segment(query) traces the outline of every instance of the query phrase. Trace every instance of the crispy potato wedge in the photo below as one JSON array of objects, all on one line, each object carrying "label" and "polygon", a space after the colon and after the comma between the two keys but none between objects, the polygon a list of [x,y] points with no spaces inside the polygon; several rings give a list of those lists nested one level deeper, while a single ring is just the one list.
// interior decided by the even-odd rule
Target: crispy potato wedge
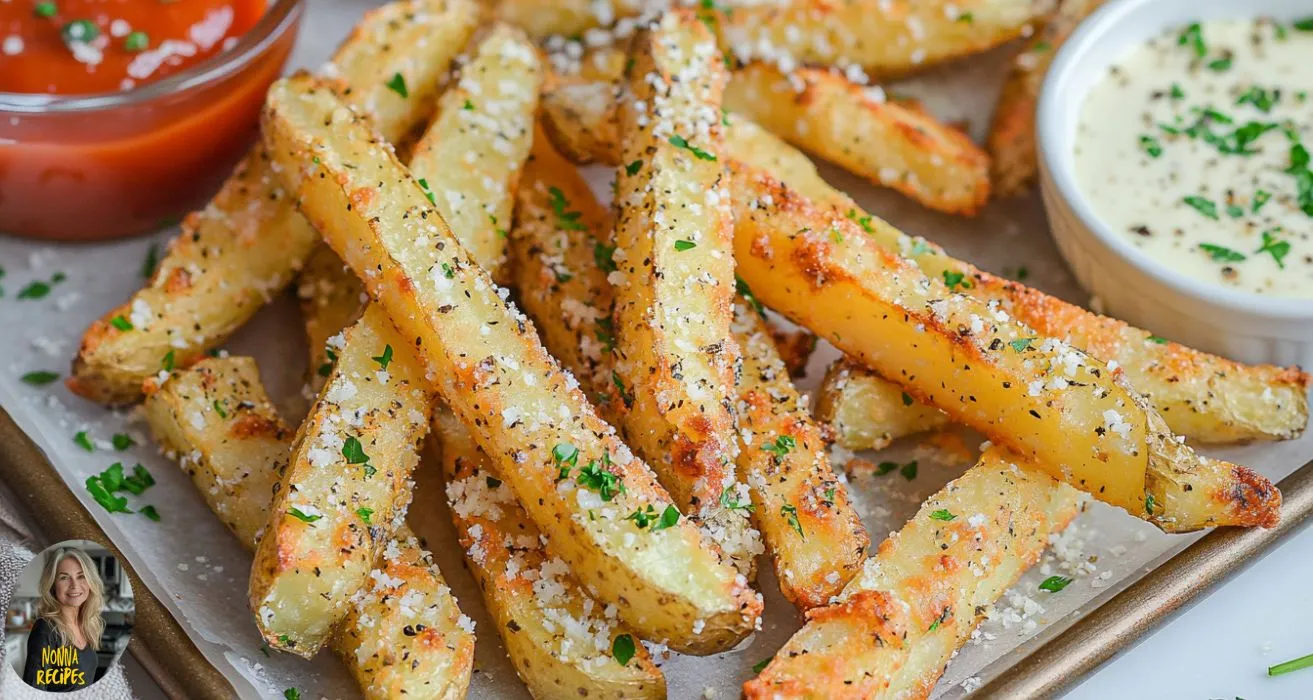
[{"label": "crispy potato wedge", "polygon": [[250,604],[261,632],[271,646],[310,658],[326,641],[335,623],[348,612],[351,595],[366,584],[374,563],[401,522],[410,499],[410,473],[418,460],[418,445],[427,432],[434,395],[410,341],[396,331],[382,309],[371,305],[356,324],[328,344],[339,353],[312,409],[297,434],[291,458],[267,515],[268,522],[255,555],[249,586]]},{"label": "crispy potato wedge", "polygon": [[741,114],[810,153],[837,164],[879,186],[891,188],[934,210],[973,216],[987,201],[990,189],[988,156],[963,133],[939,122],[925,112],[885,98],[883,92],[875,93],[837,74],[819,69],[799,69],[786,74],[766,64],[753,64],[736,70],[726,90],[724,104],[732,112]]},{"label": "crispy potato wedge", "polygon": [[[140,400],[144,382],[160,376],[166,365],[186,367],[223,341],[288,284],[320,239],[282,190],[266,153],[258,146],[244,159],[206,209],[187,216],[178,235],[143,289],[93,323],[85,333],[67,384],[71,391],[100,403],[119,404]],[[389,4],[367,13],[335,55],[327,71],[352,86],[347,98],[376,117],[379,130],[392,141],[403,136],[425,117],[452,58],[477,25],[482,9],[474,0],[413,0]],[[410,89],[406,98],[387,86],[398,75]]]},{"label": "crispy potato wedge", "polygon": [[750,305],[740,300],[735,306],[734,335],[742,347],[743,365],[737,395],[741,452],[737,461],[749,485],[756,521],[773,561],[782,594],[802,611],[828,603],[861,568],[871,542],[843,486],[832,471],[823,438],[808,413],[806,401],[793,385],[763,317]]},{"label": "crispy potato wedge", "polygon": [[[803,154],[741,116],[731,114],[724,144],[729,158],[785,181],[789,189],[819,204],[806,210],[818,215],[802,225],[824,231],[825,220],[836,211],[861,226],[863,234],[879,246],[909,258],[930,277],[957,280],[956,290],[990,303],[1046,335],[1066,340],[1104,362],[1115,364],[1138,391],[1145,393],[1174,431],[1205,443],[1297,438],[1307,426],[1309,375],[1297,369],[1265,365],[1249,366],[1172,343],[1117,320],[1090,312],[1023,285],[991,275],[946,254],[938,245],[905,234],[879,218],[867,214],[846,195],[829,186]],[[575,121],[561,107],[561,99],[549,92],[543,99],[545,128],[555,143],[587,144],[589,157],[605,163],[619,163],[618,149],[605,128],[617,111],[604,100],[576,100]],[[576,93],[590,90],[599,97],[610,87],[602,84],[577,84]],[[746,213],[735,209],[737,218]]]},{"label": "crispy potato wedge", "polygon": [[624,88],[616,83],[596,81],[564,81],[551,84],[544,92],[542,99],[543,116],[541,123],[556,149],[576,163],[583,164],[598,162],[616,166],[622,157],[619,118],[619,109]]},{"label": "crispy potato wedge", "polygon": [[[161,446],[178,460],[212,510],[219,516],[244,546],[254,550],[271,506],[280,474],[286,467],[293,434],[282,422],[263,389],[255,363],[247,357],[204,359],[190,369],[175,372],[144,403],[144,415]],[[372,583],[353,596],[349,613],[337,627],[331,643],[368,698],[459,698],[465,695],[473,665],[474,638],[439,570],[406,527],[401,526],[394,542],[385,547],[371,574]]]},{"label": "crispy potato wedge", "polygon": [[689,521],[633,538],[634,522],[625,516],[651,505],[659,514],[674,506],[647,469],[596,414],[576,384],[543,349],[530,322],[504,300],[488,276],[461,247],[415,182],[364,120],[315,79],[302,75],[274,84],[264,114],[264,136],[302,210],[365,283],[372,296],[419,347],[444,399],[498,465],[533,521],[549,539],[549,550],[566,562],[599,602],[620,605],[622,618],[643,638],[664,641],[681,652],[708,653],[730,648],[752,630],[760,616],[761,600],[730,567],[722,563]]},{"label": "crispy potato wedge", "polygon": [[[1272,525],[1279,517],[1280,492],[1266,479],[1248,469],[1200,456],[1174,436],[1155,409],[1116,372],[1068,343],[1032,330],[993,303],[955,292],[907,259],[879,246],[860,224],[835,210],[819,215],[813,204],[765,174],[733,162],[736,208],[735,253],[739,274],[762,303],[817,333],[867,366],[895,379],[909,394],[1020,453],[1050,473],[1168,531],[1188,531],[1219,524]],[[1176,488],[1192,482],[1200,487],[1178,493]],[[1218,493],[1212,487],[1222,485],[1231,490]]]},{"label": "crispy potato wedge", "polygon": [[449,412],[440,411],[432,432],[440,437],[442,465],[450,507],[468,568],[477,581],[486,605],[518,674],[535,698],[666,698],[665,677],[636,637],[619,621],[616,606],[600,606],[584,591],[564,561],[549,554],[540,539],[540,534],[494,466],[475,443],[467,428]]},{"label": "crispy potato wedge", "polygon": [[732,398],[740,350],[730,334],[734,288],[734,268],[728,175],[716,154],[721,151],[720,99],[726,77],[711,34],[691,12],[669,12],[654,27],[637,34],[630,87],[635,99],[626,101],[621,118],[624,166],[618,172],[613,284],[617,338],[613,368],[621,400],[627,405],[620,421],[628,443],[652,467],[681,510],[701,527],[743,575],[752,578],[762,546],[745,509],[726,508],[724,496],[746,489],[736,474],[737,442]]},{"label": "crispy potato wedge", "polygon": [[333,362],[328,355],[328,340],[352,324],[359,318],[367,300],[363,285],[328,246],[319,246],[312,253],[298,277],[297,292],[308,343],[309,355],[308,369],[315,381],[313,385],[317,391],[322,382],[331,373]]},{"label": "crispy potato wedge", "polygon": [[991,160],[990,173],[994,191],[998,196],[1008,197],[1023,194],[1033,181],[1038,168],[1035,131],[1035,116],[1039,91],[1054,55],[1080,23],[1103,4],[1104,0],[1064,0],[1045,22],[1043,27],[1019,52],[1005,81],[993,114],[987,145]]},{"label": "crispy potato wedge", "polygon": [[767,698],[927,698],[952,655],[966,642],[988,608],[1040,557],[1051,535],[1060,533],[1080,510],[1081,494],[1038,470],[1018,467],[1019,458],[995,447],[983,454],[978,464],[926,501],[907,525],[880,545],[877,554],[866,562],[863,573],[846,587],[837,603],[808,612],[806,624],[783,647],[758,677],[744,684],[744,696],[750,699]]},{"label": "crispy potato wedge", "polygon": [[753,3],[711,12],[722,43],[738,60],[746,63],[755,60],[784,63],[786,71],[797,65],[859,66],[873,77],[887,77],[907,74],[947,60],[977,53],[1024,35],[1034,21],[1052,7],[1052,0],[792,0],[780,3]]},{"label": "crispy potato wedge", "polygon": [[493,14],[497,19],[523,27],[534,39],[543,39],[553,35],[580,36],[590,29],[610,25],[618,18],[633,16],[645,10],[645,4],[640,0],[604,0],[600,3],[589,0],[497,0]]},{"label": "crispy potato wedge", "polygon": [[841,358],[830,365],[816,395],[815,419],[831,426],[835,443],[851,450],[880,450],[899,438],[940,428],[950,423],[947,415],[937,409],[917,401],[898,384],[885,380],[851,359]]},{"label": "crispy potato wedge", "polygon": [[[338,615],[345,613],[344,599],[362,584],[379,547],[387,541],[394,513],[403,512],[410,498],[409,474],[418,460],[418,444],[428,429],[435,396],[424,377],[425,367],[382,310],[371,306],[336,348],[338,356],[307,419],[287,473],[266,534],[259,548],[251,580],[252,605],[269,645],[300,653],[314,653]],[[505,233],[497,230],[498,215],[508,223],[521,166],[530,146],[541,77],[536,49],[519,30],[498,24],[479,38],[457,82],[440,100],[439,115],[414,148],[411,169],[444,218],[451,221],[460,241],[487,270],[496,271],[505,257]],[[364,537],[345,545],[336,517],[351,523],[362,508],[379,518]],[[324,520],[306,529],[304,503],[322,510],[346,491],[345,509],[323,512]],[[381,471],[387,479],[374,485],[375,471]],[[449,167],[458,160],[466,167]]]},{"label": "crispy potato wedge", "polygon": [[410,169],[432,196],[446,200],[437,208],[474,259],[487,270],[499,270],[506,254],[507,232],[511,225],[513,203],[522,165],[530,149],[543,74],[538,51],[520,29],[497,23],[479,40],[468,63],[459,70],[459,77],[440,98],[438,116],[416,145],[410,159]]}]

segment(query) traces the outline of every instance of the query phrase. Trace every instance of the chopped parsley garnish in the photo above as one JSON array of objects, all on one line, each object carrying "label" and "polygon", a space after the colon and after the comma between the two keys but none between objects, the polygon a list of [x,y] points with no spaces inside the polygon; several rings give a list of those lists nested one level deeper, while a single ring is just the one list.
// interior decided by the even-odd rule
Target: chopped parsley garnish
[{"label": "chopped parsley garnish", "polygon": [[161,366],[163,370],[171,372],[175,369],[175,350],[171,350],[161,359]]},{"label": "chopped parsley garnish", "polygon": [[355,512],[362,521],[366,524],[371,524],[371,517],[375,511],[371,508],[365,507],[358,507]]},{"label": "chopped parsley garnish", "polygon": [[121,433],[117,433],[112,436],[111,441],[113,448],[117,451],[122,451],[136,445],[135,440],[129,435]]},{"label": "chopped parsley garnish", "polygon": [[635,160],[625,166],[625,171],[627,175],[632,176],[637,174],[640,170],[644,162],[641,160]]},{"label": "chopped parsley garnish", "polygon": [[564,194],[558,187],[549,186],[550,205],[556,214],[558,227],[569,231],[586,231],[586,226],[580,221],[581,213],[576,211],[568,211],[569,203]]},{"label": "chopped parsley garnish", "polygon": [[134,329],[133,324],[121,315],[115,315],[110,321],[110,325],[121,331],[129,331]]},{"label": "chopped parsley garnish", "polygon": [[927,632],[933,632],[943,624],[951,615],[952,611],[952,607],[946,607],[935,620],[931,623],[927,629]]},{"label": "chopped parsley garnish", "polygon": [[393,350],[390,344],[386,344],[383,353],[379,356],[372,357],[371,359],[380,365],[381,369],[386,370],[393,359]]},{"label": "chopped parsley garnish", "polygon": [[446,279],[454,279],[455,274],[453,268],[449,264],[444,262],[440,264],[443,271],[443,274]]},{"label": "chopped parsley garnish", "polygon": [[929,516],[933,519],[943,521],[951,521],[958,517],[947,509],[939,509],[932,512]]},{"label": "chopped parsley garnish", "polygon": [[417,181],[422,191],[431,204],[436,205],[435,196],[425,178],[418,178]]},{"label": "chopped parsley garnish", "polygon": [[797,532],[799,536],[805,539],[803,529],[799,520],[796,506],[786,503],[781,506],[780,512],[786,519],[791,528]]},{"label": "chopped parsley garnish", "polygon": [[622,378],[616,370],[612,370],[611,374],[613,383],[616,387],[622,400],[627,408],[632,406],[634,399],[634,394],[627,390]]},{"label": "chopped parsley garnish", "polygon": [[910,406],[915,402],[912,396],[906,392],[902,392],[901,396],[902,402],[904,406]]},{"label": "chopped parsley garnish", "polygon": [[1151,494],[1146,494],[1145,501],[1145,510],[1147,514],[1151,515],[1153,514],[1156,503],[1154,496]]},{"label": "chopped parsley garnish", "polygon": [[123,488],[129,491],[135,495],[139,495],[151,486],[155,484],[153,477],[142,464],[135,464],[133,468],[133,475],[123,478]]},{"label": "chopped parsley garnish", "polygon": [[94,500],[110,513],[132,513],[133,511],[127,507],[127,498],[120,496],[116,496],[111,490],[107,489],[99,476],[93,475],[86,480],[86,488]]},{"label": "chopped parsley garnish", "polygon": [[650,523],[658,517],[654,507],[649,503],[645,509],[639,508],[625,518],[627,520],[633,520],[639,529],[646,529]]},{"label": "chopped parsley garnish", "polygon": [[725,487],[722,491],[719,499],[720,505],[732,511],[737,510],[743,510],[749,512],[753,512],[756,506],[749,502],[741,502],[736,498],[731,498],[731,487]]},{"label": "chopped parsley garnish", "polygon": [[1173,82],[1170,88],[1170,96],[1174,99],[1184,99],[1185,94],[1179,83]]},{"label": "chopped parsley garnish", "polygon": [[1291,146],[1289,156],[1291,163],[1286,172],[1294,176],[1296,180],[1297,192],[1297,200],[1301,210],[1308,216],[1313,216],[1313,172],[1308,169],[1310,160],[1308,150],[1300,143],[1296,143]]},{"label": "chopped parsley garnish", "polygon": [[141,269],[141,278],[148,278],[152,276],[158,264],[158,246],[153,244],[148,248],[146,256]]},{"label": "chopped parsley garnish", "polygon": [[596,327],[595,334],[597,340],[603,344],[602,351],[606,353],[614,352],[615,346],[614,328],[612,319],[608,317],[597,318],[596,323]]},{"label": "chopped parsley garnish", "polygon": [[760,661],[752,667],[753,673],[760,674],[773,660],[774,656],[773,655]]},{"label": "chopped parsley garnish", "polygon": [[1279,99],[1280,93],[1276,90],[1269,91],[1259,86],[1252,86],[1236,100],[1236,105],[1251,104],[1256,108],[1264,113],[1268,113],[1274,105]]},{"label": "chopped parsley garnish", "polygon": [[873,218],[871,215],[867,215],[859,217],[855,209],[849,209],[846,215],[847,218],[857,223],[868,233],[874,233],[874,228],[871,223]]},{"label": "chopped parsley garnish", "polygon": [[1160,141],[1154,137],[1149,135],[1141,135],[1139,138],[1139,144],[1142,150],[1152,158],[1158,158],[1164,152]]},{"label": "chopped parsley garnish", "polygon": [[1031,345],[1036,338],[1034,337],[1030,337],[1028,338],[1021,338],[1013,340],[1008,343],[1013,350],[1017,352],[1022,352],[1031,347]]},{"label": "chopped parsley garnish", "polygon": [[1291,24],[1296,30],[1309,32],[1313,30],[1313,16],[1296,20]]},{"label": "chopped parsley garnish", "polygon": [[1051,44],[1046,41],[1040,41],[1035,43],[1031,50],[1035,53],[1040,53],[1045,52],[1051,49]]},{"label": "chopped parsley garnish", "polygon": [[94,452],[95,448],[90,439],[86,431],[79,431],[75,436],[73,441],[87,452]]},{"label": "chopped parsley garnish", "polygon": [[736,292],[747,301],[758,314],[764,319],[766,318],[765,309],[764,305],[757,299],[746,281],[736,274],[735,279]]},{"label": "chopped parsley garnish", "polygon": [[613,640],[612,649],[612,655],[616,662],[623,666],[627,666],[628,662],[632,659],[636,651],[635,643],[632,637],[628,634],[620,634]]},{"label": "chopped parsley garnish", "polygon": [[612,501],[615,496],[625,491],[624,485],[618,476],[604,467],[610,465],[609,455],[604,453],[602,462],[590,461],[580,469],[575,481],[581,486],[599,494],[604,502]]},{"label": "chopped parsley garnish", "polygon": [[1195,22],[1187,26],[1178,37],[1178,46],[1188,46],[1194,53],[1196,57],[1201,58],[1207,55],[1207,47],[1203,37],[1202,29],[1199,23]]},{"label": "chopped parsley garnish", "polygon": [[1216,203],[1206,198],[1192,195],[1183,198],[1183,203],[1198,211],[1201,215],[1214,220],[1219,220]]},{"label": "chopped parsley garnish", "polygon": [[1228,215],[1233,218],[1241,218],[1245,213],[1243,208],[1237,205],[1229,204],[1226,209]]},{"label": "chopped parsley garnish", "polygon": [[285,700],[301,700],[300,692],[297,688],[293,687],[288,687],[283,693]]},{"label": "chopped parsley garnish", "polygon": [[292,507],[286,512],[290,515],[305,523],[313,523],[321,519],[324,516],[317,514],[309,515],[294,507]]},{"label": "chopped parsley garnish", "polygon": [[42,281],[33,281],[21,289],[17,295],[17,299],[41,299],[47,296],[51,290],[51,285]]},{"label": "chopped parsley garnish", "polygon": [[1251,207],[1251,213],[1258,213],[1261,208],[1270,200],[1271,194],[1264,190],[1260,189],[1254,195]]},{"label": "chopped parsley garnish", "polygon": [[824,494],[823,501],[828,505],[834,505],[836,492],[836,488],[832,487],[825,489]]},{"label": "chopped parsley garnish", "polygon": [[560,470],[558,481],[568,478],[570,469],[577,464],[579,453],[578,449],[569,443],[559,443],[552,449],[553,462]]},{"label": "chopped parsley garnish", "polygon": [[787,454],[796,446],[796,440],[792,436],[786,435],[782,435],[777,437],[773,443],[766,443],[760,449],[774,454],[777,458],[781,458]]},{"label": "chopped parsley garnish", "polygon": [[86,19],[76,19],[65,24],[61,31],[62,38],[66,44],[81,43],[90,43],[98,37],[100,32],[99,28],[93,21]]},{"label": "chopped parsley garnish", "polygon": [[355,436],[350,436],[345,439],[342,450],[342,454],[349,464],[366,464],[370,459],[363,449],[362,443]]},{"label": "chopped parsley garnish", "polygon": [[690,250],[696,247],[697,245],[694,241],[683,239],[674,241],[674,247],[676,251],[681,252]]},{"label": "chopped parsley garnish", "polygon": [[473,111],[475,108],[474,104],[468,99],[465,99],[463,104],[462,109],[468,111]]},{"label": "chopped parsley garnish", "polygon": [[35,5],[34,12],[35,16],[42,18],[49,18],[55,16],[57,13],[57,8],[56,3],[47,0],[45,1],[39,2]]},{"label": "chopped parsley garnish", "polygon": [[1168,342],[1165,338],[1157,336],[1152,335],[1147,338],[1147,342],[1158,344],[1165,344]]},{"label": "chopped parsley garnish", "polygon": [[910,481],[916,479],[918,468],[918,464],[915,460],[901,466],[899,471],[904,478]]},{"label": "chopped parsley garnish", "polygon": [[721,110],[721,116],[722,114],[721,122],[722,126],[726,127],[730,127],[730,122],[727,110],[722,107]]},{"label": "chopped parsley garnish", "polygon": [[162,519],[154,505],[146,505],[140,509],[139,513],[154,522],[160,522]]},{"label": "chopped parsley garnish", "polygon": [[1230,69],[1233,64],[1233,57],[1229,55],[1224,56],[1210,61],[1207,65],[1208,68],[1216,72],[1223,72]]},{"label": "chopped parsley garnish", "polygon": [[48,371],[33,371],[22,375],[21,380],[25,383],[34,386],[45,386],[57,380],[61,376],[57,373]]},{"label": "chopped parsley garnish", "polygon": [[[1269,667],[1268,672],[1268,676],[1276,676],[1308,668],[1313,668],[1313,653],[1299,658]],[[1310,23],[1310,28],[1305,31],[1313,31],[1313,18],[1305,21]]]},{"label": "chopped parsley garnish", "polygon": [[672,505],[667,505],[655,523],[652,524],[651,531],[655,532],[660,530],[667,529],[676,525],[680,517],[680,512]]},{"label": "chopped parsley garnish", "polygon": [[1066,577],[1054,575],[1049,577],[1039,584],[1038,589],[1055,593],[1059,592],[1072,583],[1073,579]]},{"label": "chopped parsley garnish", "polygon": [[143,466],[138,464],[133,467],[133,475],[125,477],[122,463],[117,462],[98,474],[87,478],[86,487],[93,499],[109,512],[133,513],[127,506],[127,499],[114,493],[124,490],[138,496],[155,483],[153,478]]},{"label": "chopped parsley garnish", "polygon": [[969,24],[973,24],[974,20],[974,15],[970,12],[963,12],[958,15],[955,21],[960,23]]},{"label": "chopped parsley garnish", "polygon": [[956,272],[945,270],[941,273],[945,283],[949,290],[952,290],[959,286],[963,289],[969,289],[972,285],[963,272]]},{"label": "chopped parsley garnish", "polygon": [[123,45],[124,50],[134,53],[140,52],[149,48],[150,41],[148,36],[145,32],[139,31],[133,31],[125,37]]},{"label": "chopped parsley garnish", "polygon": [[1222,246],[1206,243],[1202,243],[1198,245],[1204,252],[1208,253],[1211,259],[1216,262],[1236,262],[1246,260],[1246,255]]},{"label": "chopped parsley garnish", "polygon": [[593,251],[594,260],[598,267],[603,271],[608,273],[616,271],[618,268],[613,257],[617,247],[606,245],[600,242],[595,242]]},{"label": "chopped parsley garnish", "polygon": [[386,84],[388,88],[395,92],[403,98],[409,98],[409,93],[404,76],[400,72],[396,72]]},{"label": "chopped parsley garnish", "polygon": [[1255,251],[1256,255],[1267,253],[1271,255],[1281,270],[1284,269],[1284,258],[1289,254],[1291,246],[1288,241],[1277,239],[1272,233],[1281,229],[1277,228],[1262,232],[1262,245],[1259,249]]},{"label": "chopped parsley garnish", "polygon": [[222,402],[218,400],[215,400],[212,405],[216,413],[219,415],[221,419],[228,419],[228,413]]},{"label": "chopped parsley garnish", "polygon": [[715,155],[690,144],[686,139],[677,134],[673,134],[668,138],[669,143],[677,147],[687,149],[698,159],[709,161],[716,161],[717,159]]},{"label": "chopped parsley garnish", "polygon": [[325,350],[326,361],[317,368],[317,373],[319,376],[326,377],[330,376],[333,367],[333,363],[337,360],[337,353],[331,348],[326,347]]}]

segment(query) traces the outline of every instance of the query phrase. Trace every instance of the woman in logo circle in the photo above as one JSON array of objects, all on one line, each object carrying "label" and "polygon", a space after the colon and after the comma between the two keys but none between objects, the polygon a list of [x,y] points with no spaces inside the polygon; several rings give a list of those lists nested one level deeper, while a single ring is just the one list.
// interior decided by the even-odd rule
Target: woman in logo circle
[{"label": "woman in logo circle", "polygon": [[40,583],[41,598],[38,607],[38,617],[28,638],[23,680],[35,688],[58,692],[81,689],[94,682],[97,665],[97,651],[105,624],[101,612],[104,601],[104,587],[95,565],[85,552],[75,547],[63,547],[53,551],[48,557],[43,568]]}]

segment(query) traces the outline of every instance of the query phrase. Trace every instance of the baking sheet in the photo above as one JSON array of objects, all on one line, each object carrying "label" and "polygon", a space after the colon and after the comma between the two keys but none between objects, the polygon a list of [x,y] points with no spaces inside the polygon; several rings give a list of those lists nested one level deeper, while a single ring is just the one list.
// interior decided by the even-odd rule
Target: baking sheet
[{"label": "baking sheet", "polygon": [[[156,452],[143,422],[131,411],[113,413],[73,396],[58,384],[36,389],[19,381],[24,373],[44,368],[65,375],[82,330],[112,304],[128,297],[142,282],[139,272],[151,245],[164,245],[172,231],[113,245],[48,245],[1,237],[0,324],[7,336],[0,346],[0,403],[47,454],[70,488],[122,550],[146,584],[187,630],[205,658],[229,679],[241,697],[281,697],[284,689],[297,686],[305,697],[356,698],[355,684],[329,653],[309,662],[283,655],[266,656],[245,608],[249,556],[204,505],[184,473]],[[1100,504],[1093,504],[1046,556],[1003,600],[949,667],[934,697],[959,697],[1162,561],[1191,542],[1197,536],[1170,536]],[[988,270],[1011,276],[1024,266],[1028,283],[1068,300],[1089,303],[1058,258],[1037,197],[993,203],[975,220],[938,215],[835,169],[825,168],[822,174],[869,209],[912,234],[922,235]],[[463,568],[438,487],[422,464],[411,525],[428,541],[463,608],[478,624],[476,667],[470,694],[473,698],[527,698],[483,610],[475,584]],[[753,665],[773,654],[799,624],[799,617],[780,595],[767,565],[758,582],[767,602],[761,631],[731,652],[704,658],[672,656],[664,663],[671,698],[737,697]],[[849,487],[874,541],[901,526],[925,498],[966,467],[961,457],[914,440],[881,453],[879,460],[919,460],[914,481],[894,474],[852,478]],[[229,352],[255,356],[270,392],[290,421],[303,416],[304,341],[294,303],[282,297],[224,346]],[[945,120],[965,120],[973,136],[980,137],[1008,57],[997,52],[888,89],[922,99]],[[116,461],[145,464],[158,483],[134,504],[154,503],[163,518],[158,524],[137,515],[108,514],[85,492],[84,480]],[[319,66],[369,2],[311,0],[292,66]],[[1275,481],[1313,457],[1313,436],[1289,443],[1208,450],[1210,454],[1253,466]],[[58,272],[65,277],[44,300],[16,300],[16,292],[31,280],[50,280]],[[810,364],[803,388],[813,388],[836,351],[822,343]],[[1038,591],[1036,584],[1052,573],[1077,579],[1058,595]],[[589,175],[600,195],[609,196],[609,172],[594,168]],[[138,446],[115,452],[108,439],[121,431],[133,436]],[[73,436],[85,429],[99,448],[91,455],[73,443]],[[964,444],[973,449],[978,439],[967,435]]]}]

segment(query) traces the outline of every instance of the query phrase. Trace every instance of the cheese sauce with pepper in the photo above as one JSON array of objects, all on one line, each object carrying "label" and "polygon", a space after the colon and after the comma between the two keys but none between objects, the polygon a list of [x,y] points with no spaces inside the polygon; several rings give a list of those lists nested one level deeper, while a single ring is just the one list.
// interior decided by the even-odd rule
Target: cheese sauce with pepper
[{"label": "cheese sauce with pepper", "polygon": [[1075,150],[1077,179],[1099,217],[1159,262],[1191,277],[1235,289],[1279,297],[1313,299],[1313,104],[1313,19],[1289,22],[1262,19],[1212,21],[1179,27],[1132,50],[1115,64],[1090,93],[1083,105]]}]

